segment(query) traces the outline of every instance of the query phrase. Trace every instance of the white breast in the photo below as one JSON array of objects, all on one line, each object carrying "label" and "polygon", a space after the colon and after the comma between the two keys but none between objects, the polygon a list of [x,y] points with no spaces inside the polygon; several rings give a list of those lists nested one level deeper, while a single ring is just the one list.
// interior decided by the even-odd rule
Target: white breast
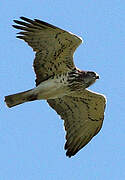
[{"label": "white breast", "polygon": [[52,99],[56,98],[61,97],[68,94],[69,90],[68,92],[68,87],[67,78],[66,74],[62,75],[58,75],[53,78],[53,79],[51,78],[39,84],[34,90],[34,91],[38,96],[37,95],[38,99]]}]

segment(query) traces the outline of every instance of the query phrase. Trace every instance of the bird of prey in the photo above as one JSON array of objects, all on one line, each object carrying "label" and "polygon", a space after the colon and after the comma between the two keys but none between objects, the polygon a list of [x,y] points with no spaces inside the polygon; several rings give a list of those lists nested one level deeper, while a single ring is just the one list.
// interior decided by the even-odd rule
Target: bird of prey
[{"label": "bird of prey", "polygon": [[34,64],[33,64],[36,75],[36,87],[30,90],[23,92],[7,96],[5,96],[5,101],[8,107],[12,107],[23,103],[36,100],[47,100],[48,104],[59,114],[64,121],[64,125],[66,132],[66,142],[65,146],[66,154],[69,157],[73,156],[91,140],[101,129],[104,117],[104,113],[106,102],[106,98],[102,95],[91,91],[87,89],[92,84],[98,79],[99,79],[99,75],[95,72],[89,71],[83,71],[79,69],[74,65],[73,56],[76,49],[82,42],[81,38],[71,33],[52,25],[40,20],[36,19],[32,20],[25,17],[19,17],[24,21],[13,20],[18,25],[13,25],[14,28],[22,30],[17,37],[27,42],[29,46],[31,46],[36,53],[35,54]]}]

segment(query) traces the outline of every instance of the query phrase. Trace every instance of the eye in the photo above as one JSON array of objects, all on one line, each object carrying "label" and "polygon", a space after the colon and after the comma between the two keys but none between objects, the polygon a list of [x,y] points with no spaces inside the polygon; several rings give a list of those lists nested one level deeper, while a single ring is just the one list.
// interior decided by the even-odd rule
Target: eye
[{"label": "eye", "polygon": [[96,77],[96,73],[94,72],[90,72],[92,71],[88,72],[88,75],[92,77]]},{"label": "eye", "polygon": [[90,72],[87,73],[89,77],[91,77],[95,79],[99,79],[99,75],[95,72],[88,71]]}]

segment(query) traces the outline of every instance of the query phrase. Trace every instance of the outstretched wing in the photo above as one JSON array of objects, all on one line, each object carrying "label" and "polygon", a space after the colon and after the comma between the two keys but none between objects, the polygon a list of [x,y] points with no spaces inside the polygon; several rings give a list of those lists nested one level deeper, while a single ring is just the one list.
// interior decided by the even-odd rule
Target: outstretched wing
[{"label": "outstretched wing", "polygon": [[23,39],[25,41],[31,46],[36,53],[34,63],[34,68],[36,75],[36,85],[37,85],[41,82],[47,79],[51,76],[58,73],[67,71],[71,69],[75,68],[73,61],[73,54],[76,48],[80,45],[82,41],[81,38],[77,37],[77,36],[59,28],[45,22],[35,19],[36,20],[31,20],[27,18],[23,17],[20,18],[26,22],[15,20],[13,21],[18,24],[20,25],[14,25],[12,26],[16,28],[24,31],[19,32],[17,38]]},{"label": "outstretched wing", "polygon": [[104,117],[104,113],[106,101],[105,97],[103,95],[97,94],[91,91],[85,90],[82,92],[77,92],[73,94],[71,95],[73,96],[65,96],[61,98],[54,99],[48,100],[49,105],[59,114],[64,121],[64,124],[66,132],[66,140],[65,149],[67,150],[66,155],[70,157],[74,155],[92,139],[99,131],[101,129]]}]

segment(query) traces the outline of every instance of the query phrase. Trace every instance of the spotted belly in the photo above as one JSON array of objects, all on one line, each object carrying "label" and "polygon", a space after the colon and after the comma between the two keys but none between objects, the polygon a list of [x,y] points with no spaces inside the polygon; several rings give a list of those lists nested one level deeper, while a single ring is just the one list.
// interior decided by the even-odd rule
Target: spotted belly
[{"label": "spotted belly", "polygon": [[34,90],[36,91],[33,93],[37,94],[37,99],[52,99],[62,97],[69,94],[70,93],[70,89],[68,85],[68,83],[67,74],[63,74],[59,75],[54,76],[56,77],[51,77],[51,78],[43,82],[41,82]]}]

